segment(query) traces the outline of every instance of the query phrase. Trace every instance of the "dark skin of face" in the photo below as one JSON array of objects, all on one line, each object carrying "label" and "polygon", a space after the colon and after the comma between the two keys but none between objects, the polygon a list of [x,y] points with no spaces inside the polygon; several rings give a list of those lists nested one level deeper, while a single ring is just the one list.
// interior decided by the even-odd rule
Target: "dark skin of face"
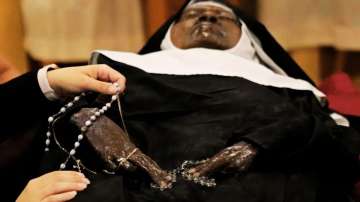
[{"label": "dark skin of face", "polygon": [[199,47],[209,48],[223,50],[229,49],[235,46],[241,37],[241,29],[237,17],[232,13],[219,7],[208,5],[200,6],[186,9],[177,23],[172,27],[171,34],[171,39],[174,45],[179,48],[184,49]]}]

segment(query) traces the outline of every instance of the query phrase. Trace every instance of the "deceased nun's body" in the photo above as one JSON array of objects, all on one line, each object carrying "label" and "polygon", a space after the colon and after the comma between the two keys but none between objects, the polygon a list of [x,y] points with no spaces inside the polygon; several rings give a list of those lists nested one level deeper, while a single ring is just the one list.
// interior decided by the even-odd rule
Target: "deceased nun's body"
[{"label": "deceased nun's body", "polygon": [[[352,183],[358,178],[358,163],[356,157],[359,150],[356,133],[346,126],[344,118],[332,119],[324,103],[325,96],[314,87],[311,81],[259,23],[247,18],[235,9],[231,10],[222,3],[205,1],[206,6],[236,13],[241,31],[238,40],[230,39],[224,43],[234,44],[228,48],[212,43],[207,43],[201,48],[186,46],[187,42],[172,39],[181,28],[175,26],[174,22],[179,23],[187,17],[196,16],[196,12],[204,6],[203,2],[184,6],[185,13],[194,9],[184,17],[182,10],[159,30],[139,54],[105,51],[98,51],[93,54],[92,63],[106,63],[127,77],[127,89],[121,100],[126,127],[131,141],[138,148],[127,156],[127,160],[136,165],[131,157],[136,151],[141,151],[157,164],[161,170],[165,172],[177,169],[186,161],[202,161],[184,170],[191,180],[178,173],[176,181],[171,178],[171,185],[162,190],[149,186],[154,180],[151,169],[118,169],[113,175],[102,171],[105,167],[103,162],[94,150],[91,140],[84,141],[77,150],[76,155],[88,168],[96,170],[97,174],[84,171],[93,183],[83,192],[78,194],[74,201],[137,201],[284,201],[350,201]],[[216,14],[210,14],[203,17],[204,23],[194,27],[192,34],[207,38],[214,31],[209,24],[222,20],[234,21],[229,17],[214,9]],[[67,156],[54,144],[42,162],[43,172],[47,172],[58,168]],[[70,125],[66,129],[59,127],[57,135],[64,146],[70,150],[76,138],[76,129],[64,119],[62,125]],[[117,107],[113,106],[106,114],[112,121],[122,127],[122,121]],[[194,178],[202,176],[215,179],[216,186],[208,186],[197,182]],[[80,104],[84,107],[93,107],[97,103],[88,101]],[[225,26],[224,33],[219,31],[219,37],[227,35]],[[69,162],[65,167],[71,170],[73,162]],[[111,124],[100,125],[105,131]]]}]

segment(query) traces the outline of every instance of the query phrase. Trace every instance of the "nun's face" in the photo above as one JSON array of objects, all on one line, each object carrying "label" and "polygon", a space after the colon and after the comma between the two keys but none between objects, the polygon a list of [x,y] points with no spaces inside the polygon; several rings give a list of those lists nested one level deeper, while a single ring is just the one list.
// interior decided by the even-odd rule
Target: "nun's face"
[{"label": "nun's face", "polygon": [[205,5],[192,8],[191,7],[185,10],[177,23],[172,27],[171,34],[171,39],[174,45],[181,49],[185,49],[197,47],[201,47],[224,50],[234,47],[240,39],[241,33],[239,22],[236,16],[232,13],[219,7],[209,5]]}]

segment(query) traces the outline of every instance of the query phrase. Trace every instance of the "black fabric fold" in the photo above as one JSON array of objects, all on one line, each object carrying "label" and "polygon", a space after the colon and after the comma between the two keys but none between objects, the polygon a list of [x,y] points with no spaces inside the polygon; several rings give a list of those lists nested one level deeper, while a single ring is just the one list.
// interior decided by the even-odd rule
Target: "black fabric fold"
[{"label": "black fabric fold", "polygon": [[14,201],[28,181],[37,175],[38,169],[40,165],[40,160],[43,153],[45,137],[44,139],[46,130],[47,118],[57,104],[50,103],[42,93],[37,80],[37,71],[33,71],[22,75],[4,84],[0,85],[0,104],[1,108],[0,117],[0,169],[1,171],[0,176],[3,186],[2,193],[7,193],[2,196],[2,201]]},{"label": "black fabric fold", "polygon": [[[170,170],[177,168],[184,160],[200,160],[210,157],[225,148],[241,141],[246,141],[258,147],[259,155],[248,172],[216,172],[211,175],[217,182],[217,187],[213,189],[206,188],[178,179],[173,188],[162,192],[150,188],[151,178],[143,171],[119,173],[113,177],[102,174],[94,175],[88,174],[94,181],[93,187],[78,196],[74,201],[114,201],[118,200],[139,202],[148,201],[228,201],[240,200],[250,201],[326,201],[328,191],[338,189],[330,194],[339,201],[346,201],[350,194],[349,190],[354,180],[358,179],[358,163],[356,157],[360,150],[354,145],[350,147],[348,138],[359,135],[348,129],[339,128],[323,109],[311,92],[262,86],[242,78],[210,75],[193,75],[187,76],[156,74],[148,73],[136,68],[112,60],[103,56],[100,61],[111,66],[127,77],[128,84],[126,94],[122,97],[125,120],[130,136],[140,149],[158,163],[163,169]],[[120,125],[121,121],[115,105],[107,116]],[[85,152],[79,159],[95,159]],[[63,132],[67,134],[76,134],[76,132]],[[54,165],[62,163],[57,160]],[[347,136],[340,135],[346,132]]]}]

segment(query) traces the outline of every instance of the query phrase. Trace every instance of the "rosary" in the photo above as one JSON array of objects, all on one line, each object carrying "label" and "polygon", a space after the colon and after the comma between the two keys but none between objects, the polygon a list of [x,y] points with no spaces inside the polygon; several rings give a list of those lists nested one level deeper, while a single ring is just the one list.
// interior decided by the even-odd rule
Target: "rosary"
[{"label": "rosary", "polygon": [[127,130],[125,125],[121,108],[121,104],[119,96],[120,94],[120,89],[118,83],[113,84],[117,90],[115,94],[111,96],[111,101],[107,103],[101,108],[96,110],[90,118],[85,122],[83,127],[80,127],[81,133],[77,135],[77,140],[74,144],[72,149],[69,151],[62,146],[58,140],[55,134],[54,127],[55,122],[59,119],[65,114],[67,110],[73,107],[79,100],[87,95],[84,92],[79,95],[74,97],[73,100],[64,105],[57,113],[49,117],[48,118],[48,129],[46,133],[45,152],[48,152],[51,141],[50,139],[52,135],[57,146],[64,152],[68,155],[65,161],[59,165],[59,169],[63,171],[66,167],[71,158],[76,164],[75,168],[80,172],[82,168],[93,173],[97,173],[87,168],[82,164],[80,160],[75,157],[76,151],[84,137],[84,134],[93,123],[101,116],[112,106],[113,102],[118,101],[119,110],[123,126],[127,135]]},{"label": "rosary", "polygon": [[[67,111],[75,106],[80,100],[86,96],[86,92],[72,98],[74,99],[67,103],[55,114],[49,117],[48,118],[48,129],[46,133],[45,152],[50,151],[51,137],[55,143],[67,156],[65,160],[59,165],[59,170],[65,170],[71,160],[74,162],[73,167],[79,171],[85,170],[96,175],[96,172],[91,170],[82,164],[82,162],[75,155],[85,135],[93,124],[110,109],[114,102],[117,102],[118,109],[120,114],[121,122],[125,134],[128,138],[129,136],[124,120],[120,99],[120,89],[117,83],[112,84],[118,89],[115,94],[111,96],[111,100],[105,104],[100,108],[93,110],[88,118],[79,129],[80,129],[80,133],[77,135],[77,139],[73,145],[72,149],[70,151],[64,148],[57,139],[54,128],[55,122],[64,116]],[[148,163],[147,167],[152,169],[145,169],[152,177],[157,175],[166,179],[166,184],[161,181],[155,181],[158,183],[151,183],[151,187],[162,191],[171,188],[173,183],[176,182],[176,176],[179,175],[186,181],[191,181],[202,186],[209,187],[216,187],[215,179],[210,179],[204,176],[194,177],[187,172],[190,167],[204,163],[207,160],[197,161],[185,161],[177,168],[169,172],[165,172],[160,169],[157,164],[150,161],[146,161],[148,157],[144,154],[135,146],[133,149],[129,151],[127,155],[116,159],[119,167],[129,168],[131,163],[128,161],[132,158],[135,158],[135,154],[142,159],[137,162],[141,166]],[[110,174],[114,174],[114,173],[104,170],[105,173]],[[164,178],[164,173],[166,174]]]}]

